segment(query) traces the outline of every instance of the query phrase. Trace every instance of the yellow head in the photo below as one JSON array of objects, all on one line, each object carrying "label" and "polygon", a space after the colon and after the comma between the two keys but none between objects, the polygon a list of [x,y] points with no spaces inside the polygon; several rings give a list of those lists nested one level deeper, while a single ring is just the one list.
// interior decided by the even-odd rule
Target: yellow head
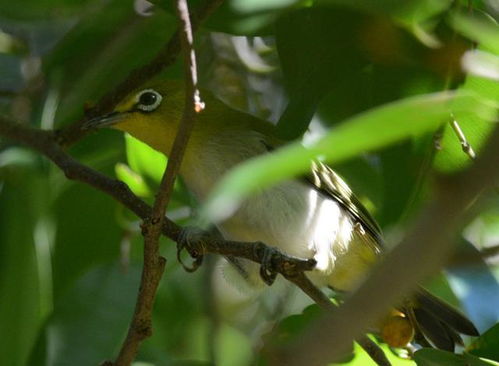
[{"label": "yellow head", "polygon": [[[180,172],[186,182],[191,182],[191,190],[201,192],[207,191],[224,172],[240,162],[267,151],[267,146],[278,146],[278,141],[272,138],[273,126],[248,114],[232,109],[203,89],[200,95],[207,106],[197,117],[185,151]],[[85,123],[84,128],[90,129],[108,127],[124,131],[166,155],[170,153],[183,112],[185,100],[185,89],[182,81],[164,81],[148,83],[123,99],[111,113],[91,120]],[[195,184],[203,187],[196,190]]]},{"label": "yellow head", "polygon": [[[82,128],[91,129],[109,127],[124,131],[164,154],[169,154],[182,116],[185,97],[185,90],[183,81],[163,80],[161,81],[153,81],[134,91],[122,100],[111,113],[98,117],[86,122]],[[203,89],[200,96],[206,103],[206,108],[199,114],[190,138],[186,154],[186,158],[199,152],[198,148],[213,136],[220,135],[232,135],[234,145],[241,145],[241,140],[245,135],[240,132],[253,130],[268,135],[273,135],[273,125],[231,108]]]},{"label": "yellow head", "polygon": [[184,95],[183,83],[179,81],[171,81],[167,82],[152,82],[131,93],[120,102],[112,112],[106,115],[95,118],[85,123],[84,128],[92,128],[110,127],[127,132],[138,139],[143,141],[157,150],[167,153],[170,151],[178,126],[183,111]]}]

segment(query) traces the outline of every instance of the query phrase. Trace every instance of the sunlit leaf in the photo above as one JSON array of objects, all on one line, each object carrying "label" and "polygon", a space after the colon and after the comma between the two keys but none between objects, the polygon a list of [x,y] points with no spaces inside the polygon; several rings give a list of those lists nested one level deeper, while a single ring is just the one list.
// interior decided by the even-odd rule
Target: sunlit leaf
[{"label": "sunlit leaf", "polygon": [[464,35],[477,42],[485,49],[499,55],[499,26],[493,18],[483,12],[475,11],[470,14],[458,13],[454,13],[450,18],[452,26]]},{"label": "sunlit leaf", "polygon": [[405,139],[435,130],[448,119],[450,110],[483,114],[491,118],[495,110],[491,111],[491,107],[482,103],[474,96],[467,94],[440,93],[409,98],[376,108],[346,120],[315,143],[305,147],[300,143],[293,143],[271,154],[253,159],[235,168],[216,186],[203,208],[204,220],[220,220],[233,213],[243,199],[260,189],[268,187],[293,176],[306,172],[310,167],[311,159],[321,159],[331,164],[335,164],[368,151],[372,151]]},{"label": "sunlit leaf", "polygon": [[463,56],[462,61],[462,67],[466,72],[476,76],[482,77],[496,81],[499,81],[499,53],[497,56],[487,52],[483,51],[475,50],[477,51],[469,51]]},{"label": "sunlit leaf", "polygon": [[166,166],[167,160],[166,156],[128,134],[125,135],[127,159],[131,169],[141,175],[144,175],[152,179],[156,182],[160,182]]},{"label": "sunlit leaf", "polygon": [[115,172],[117,177],[128,185],[129,188],[137,195],[141,197],[147,197],[151,196],[151,192],[149,188],[140,175],[139,175],[132,170],[126,165],[121,163],[117,163],[115,167]]}]

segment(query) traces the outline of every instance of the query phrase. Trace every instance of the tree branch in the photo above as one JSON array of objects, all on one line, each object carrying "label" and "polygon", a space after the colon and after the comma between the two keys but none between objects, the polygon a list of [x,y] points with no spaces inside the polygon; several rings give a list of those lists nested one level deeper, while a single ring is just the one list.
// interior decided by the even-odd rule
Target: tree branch
[{"label": "tree branch", "polygon": [[[132,193],[126,184],[118,180],[112,179],[82,164],[67,154],[61,147],[52,131],[44,131],[19,124],[0,115],[0,135],[17,142],[31,147],[47,157],[57,165],[69,179],[87,184],[109,195],[129,209],[139,217],[145,220],[151,216],[152,208]],[[197,231],[196,237],[190,237],[189,244],[186,249],[193,258],[201,257],[207,253],[243,258],[261,264],[264,259],[264,253],[269,248],[262,242],[240,242],[224,240],[203,231]],[[324,308],[331,308],[329,301],[325,295],[305,278],[308,282],[304,283],[300,275],[304,271],[314,270],[316,260],[296,258],[276,251],[272,258],[272,267],[279,273],[299,287],[316,302]],[[162,234],[176,242],[180,242],[184,234],[184,229],[164,216],[162,227]],[[361,336],[358,341],[361,345],[380,366],[389,364],[384,361],[385,357],[381,350],[372,342],[367,337],[364,343]],[[109,361],[106,366],[114,365]]]},{"label": "tree branch", "polygon": [[127,335],[114,366],[129,366],[135,358],[140,344],[144,339],[152,335],[152,312],[158,286],[165,268],[166,259],[159,255],[159,240],[161,234],[167,206],[171,198],[176,177],[178,173],[187,144],[194,125],[196,112],[200,112],[204,107],[200,100],[197,88],[197,77],[196,62],[193,47],[193,37],[188,8],[186,0],[176,0],[177,15],[181,25],[179,29],[181,42],[184,55],[185,71],[185,98],[183,115],[169,157],[150,216],[143,221],[142,230],[144,238],[144,260],[140,286],[134,313]]},{"label": "tree branch", "polygon": [[[367,326],[381,317],[392,304],[396,303],[411,292],[419,281],[439,268],[451,251],[455,234],[466,217],[468,207],[483,190],[494,187],[499,178],[499,129],[496,128],[484,150],[473,166],[458,175],[440,179],[436,196],[426,205],[412,229],[408,231],[404,239],[398,246],[388,253],[357,291],[351,294],[337,311],[327,314],[316,321],[307,333],[302,336],[299,340],[282,351],[280,355],[287,365],[322,365],[342,354],[353,339],[364,332]],[[317,339],[325,340],[317,343]]]}]

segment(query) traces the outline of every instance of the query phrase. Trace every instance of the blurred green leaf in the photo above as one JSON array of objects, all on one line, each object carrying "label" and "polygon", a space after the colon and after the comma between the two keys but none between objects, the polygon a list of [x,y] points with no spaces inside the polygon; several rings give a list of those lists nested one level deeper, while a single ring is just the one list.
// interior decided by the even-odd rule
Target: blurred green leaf
[{"label": "blurred green leaf", "polygon": [[104,265],[92,269],[83,275],[69,291],[56,302],[53,315],[45,327],[47,347],[50,351],[48,355],[47,366],[64,365],[80,366],[97,365],[107,359],[113,358],[126,333],[128,325],[134,306],[141,271],[136,267],[129,267],[126,272],[117,265]]},{"label": "blurred green leaf", "polygon": [[451,25],[458,31],[470,39],[479,43],[481,47],[494,53],[499,56],[499,26],[495,20],[488,14],[478,11],[473,11],[475,12],[464,14],[466,13],[453,13],[450,17]]},{"label": "blurred green leaf", "polygon": [[497,366],[499,364],[491,360],[476,357],[466,353],[462,355],[458,355],[450,352],[434,349],[424,348],[414,353],[414,358],[418,366]]},{"label": "blurred green leaf", "polygon": [[470,74],[477,76],[482,77],[496,81],[499,81],[499,55],[494,55],[484,51],[476,50],[474,51],[468,51],[464,56],[462,60],[463,69]]},{"label": "blurred green leaf", "polygon": [[237,35],[253,36],[258,35],[272,35],[274,31],[273,26],[279,15],[292,6],[300,6],[296,4],[304,1],[299,0],[281,0],[273,1],[251,0],[230,0],[224,2],[216,12],[209,18],[204,26],[210,30]]},{"label": "blurred green leaf", "polygon": [[128,185],[132,192],[141,197],[150,197],[152,194],[149,188],[140,175],[139,175],[132,170],[127,165],[122,163],[118,163],[115,167],[115,171],[117,178],[121,180]]},{"label": "blurred green leaf", "polygon": [[33,152],[24,148],[16,147],[11,147],[0,152],[0,169],[6,167],[10,165],[19,166],[29,166],[33,165],[37,158],[36,154]]},{"label": "blurred green leaf", "polygon": [[28,171],[11,172],[8,182],[1,177],[6,171],[0,169],[0,181],[4,183],[0,193],[0,291],[2,299],[0,303],[0,365],[24,366],[35,341],[36,333],[42,320],[41,307],[41,298],[46,294],[41,294],[40,281],[39,277],[41,273],[37,256],[36,243],[33,236],[35,224],[40,208],[36,207],[37,195],[44,191],[36,191],[44,182],[38,175]]},{"label": "blurred green leaf", "polygon": [[276,328],[268,335],[272,337],[271,342],[278,345],[282,345],[292,341],[295,337],[299,337],[301,333],[313,320],[317,319],[321,312],[320,308],[316,304],[312,304],[304,309],[301,314],[291,315],[280,321]]},{"label": "blurred green leaf", "polygon": [[300,0],[275,0],[271,1],[265,0],[233,0],[229,2],[231,6],[235,11],[242,13],[259,12],[274,10],[277,9],[285,9],[291,7],[291,6],[304,1]]},{"label": "blurred green leaf", "polygon": [[20,54],[26,54],[27,50],[27,45],[22,40],[0,30],[0,53],[15,54],[19,55]]},{"label": "blurred green leaf", "polygon": [[276,44],[289,97],[289,104],[279,120],[278,129],[280,137],[289,140],[302,135],[315,111],[319,101],[328,91],[337,86],[356,79],[366,61],[359,49],[359,34],[365,26],[366,18],[361,14],[348,10],[314,7],[295,10],[287,13],[280,17],[276,25]]},{"label": "blurred green leaf", "polygon": [[217,354],[217,365],[223,366],[242,365],[250,365],[253,355],[252,345],[250,343],[250,339],[240,331],[235,328],[225,324],[218,329],[217,340],[215,345]]},{"label": "blurred green leaf", "polygon": [[467,351],[476,356],[480,357],[484,357],[489,359],[494,360],[499,362],[499,323],[498,323],[484,333],[471,344],[471,345],[467,347]]},{"label": "blurred green leaf", "polygon": [[165,155],[155,150],[146,144],[136,139],[129,134],[125,134],[126,150],[128,164],[130,165],[131,169],[141,175],[151,178],[154,182],[159,183],[163,175],[167,163],[167,159]]},{"label": "blurred green leaf", "polygon": [[[115,213],[116,202],[107,195],[101,194],[91,187],[77,183],[68,183],[67,187],[58,195],[52,208],[57,225],[57,230],[54,247],[52,251],[54,282],[54,294],[56,299],[71,288],[80,275],[99,264],[107,263],[120,257],[120,244],[123,237],[123,230],[116,222]],[[64,179],[60,172],[57,176],[60,179]]]},{"label": "blurred green leaf", "polygon": [[272,154],[250,160],[232,170],[217,185],[203,207],[202,211],[204,220],[220,220],[231,214],[237,207],[241,201],[259,189],[270,186],[290,177],[306,172],[310,167],[311,160],[319,158],[333,165],[365,152],[374,150],[417,135],[436,130],[448,117],[451,105],[456,112],[481,113],[491,115],[491,108],[472,95],[466,94],[440,93],[408,98],[379,107],[348,119],[315,143],[305,147],[299,143],[290,144]]}]

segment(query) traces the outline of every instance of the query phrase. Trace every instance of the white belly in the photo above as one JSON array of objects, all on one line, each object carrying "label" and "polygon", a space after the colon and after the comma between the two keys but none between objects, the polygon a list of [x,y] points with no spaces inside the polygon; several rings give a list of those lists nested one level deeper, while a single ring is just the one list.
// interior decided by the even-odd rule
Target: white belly
[{"label": "white belly", "polygon": [[[374,259],[372,251],[357,230],[354,230],[355,224],[352,219],[336,201],[327,197],[305,183],[298,181],[288,181],[263,192],[247,201],[234,215],[219,226],[223,234],[229,239],[241,241],[260,241],[278,248],[288,254],[303,258],[314,258],[317,262],[316,270],[312,275],[313,281],[320,285],[327,285],[344,290],[350,289],[362,276]],[[255,282],[258,272],[251,267],[250,274]]]}]

